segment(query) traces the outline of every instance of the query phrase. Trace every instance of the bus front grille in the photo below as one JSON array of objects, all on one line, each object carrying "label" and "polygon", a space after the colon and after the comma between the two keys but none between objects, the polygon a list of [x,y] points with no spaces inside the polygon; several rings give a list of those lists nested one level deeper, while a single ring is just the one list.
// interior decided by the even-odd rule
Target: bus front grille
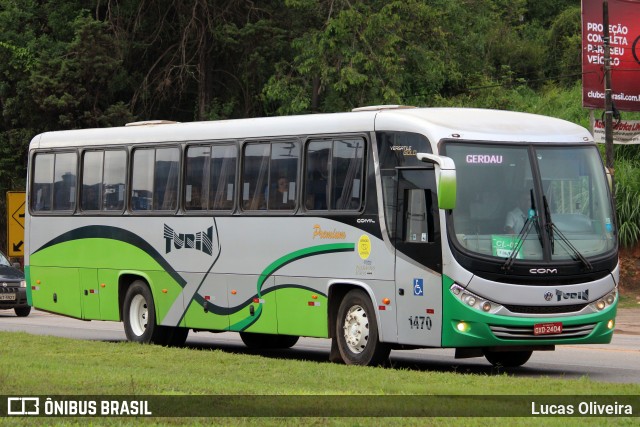
[{"label": "bus front grille", "polygon": [[597,324],[585,324],[583,325],[564,325],[561,334],[545,335],[534,335],[534,331],[533,326],[526,327],[512,326],[505,326],[491,325],[489,326],[492,332],[497,338],[518,340],[525,339],[537,339],[541,340],[546,339],[556,339],[581,338],[590,334]]},{"label": "bus front grille", "polygon": [[514,305],[505,305],[503,306],[513,313],[528,314],[558,314],[578,312],[585,308],[589,304],[575,304],[571,305],[551,306],[536,306]]}]

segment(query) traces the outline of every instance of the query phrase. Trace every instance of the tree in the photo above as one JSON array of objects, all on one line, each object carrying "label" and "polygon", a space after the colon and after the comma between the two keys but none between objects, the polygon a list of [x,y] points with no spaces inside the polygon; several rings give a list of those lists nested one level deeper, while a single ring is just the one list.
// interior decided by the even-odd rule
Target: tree
[{"label": "tree", "polygon": [[147,118],[160,116],[180,120],[254,116],[263,114],[259,93],[264,81],[272,74],[273,65],[288,46],[284,30],[277,23],[288,23],[292,20],[277,20],[288,12],[278,1],[254,3],[237,0],[216,1],[210,0],[198,0],[187,2],[167,0],[162,1],[122,2],[110,1],[105,18],[116,38],[129,47],[124,67],[134,70],[135,90],[131,99],[132,109],[140,116]]},{"label": "tree", "polygon": [[[414,0],[407,1],[322,2],[324,8],[315,9],[315,13],[326,14],[327,18],[322,27],[309,30],[292,42],[293,59],[281,61],[277,66],[276,73],[265,87],[263,94],[266,101],[277,106],[274,112],[281,114],[322,111],[342,111],[355,107],[375,103],[398,103],[407,101],[422,104],[427,103],[445,84],[448,71],[452,65],[446,52],[448,48],[446,33],[442,25],[442,12],[425,2]],[[303,8],[303,14],[309,12],[312,2],[290,2],[291,8]]]}]

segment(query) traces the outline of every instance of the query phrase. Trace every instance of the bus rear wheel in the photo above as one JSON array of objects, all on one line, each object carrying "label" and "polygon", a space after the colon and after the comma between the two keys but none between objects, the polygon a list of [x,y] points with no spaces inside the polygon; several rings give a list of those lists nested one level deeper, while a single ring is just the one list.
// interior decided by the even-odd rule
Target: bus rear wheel
[{"label": "bus rear wheel", "polygon": [[167,338],[163,327],[156,324],[155,307],[152,294],[146,283],[140,280],[136,280],[128,288],[124,299],[123,308],[123,317],[125,333],[128,340],[145,344],[152,343],[163,344],[163,341]]},{"label": "bus rear wheel", "polygon": [[241,332],[240,336],[244,344],[248,347],[254,349],[284,349],[289,348],[295,345],[300,337],[297,336],[281,335]]},{"label": "bus rear wheel", "polygon": [[527,362],[531,356],[533,352],[531,351],[508,351],[500,352],[498,351],[484,350],[485,357],[492,365],[506,368],[517,367],[521,366]]},{"label": "bus rear wheel", "polygon": [[363,290],[355,289],[348,292],[343,299],[338,309],[336,327],[333,340],[337,340],[337,346],[342,360],[348,365],[379,365],[387,360],[390,352],[390,346],[379,341],[378,327],[372,302],[367,294]]}]

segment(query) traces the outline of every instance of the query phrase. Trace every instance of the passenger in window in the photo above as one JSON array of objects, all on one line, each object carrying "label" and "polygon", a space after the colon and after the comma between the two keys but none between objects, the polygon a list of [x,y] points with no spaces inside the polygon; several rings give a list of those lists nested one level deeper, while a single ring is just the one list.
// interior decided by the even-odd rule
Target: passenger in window
[{"label": "passenger in window", "polygon": [[275,190],[271,192],[269,199],[269,209],[284,210],[288,210],[293,209],[294,205],[289,192],[289,181],[286,177],[282,176],[277,180],[277,186]]},{"label": "passenger in window", "polygon": [[521,194],[518,200],[518,204],[515,208],[508,212],[505,222],[505,232],[511,234],[519,234],[524,226],[528,215],[530,203],[530,194],[526,192]]}]

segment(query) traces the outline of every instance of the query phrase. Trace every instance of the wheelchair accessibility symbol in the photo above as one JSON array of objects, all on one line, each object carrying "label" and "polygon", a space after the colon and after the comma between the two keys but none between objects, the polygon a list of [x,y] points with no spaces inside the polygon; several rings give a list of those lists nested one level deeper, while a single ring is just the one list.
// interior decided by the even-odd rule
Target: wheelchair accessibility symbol
[{"label": "wheelchair accessibility symbol", "polygon": [[413,290],[414,296],[422,296],[424,295],[423,284],[423,279],[414,278],[413,283]]}]

